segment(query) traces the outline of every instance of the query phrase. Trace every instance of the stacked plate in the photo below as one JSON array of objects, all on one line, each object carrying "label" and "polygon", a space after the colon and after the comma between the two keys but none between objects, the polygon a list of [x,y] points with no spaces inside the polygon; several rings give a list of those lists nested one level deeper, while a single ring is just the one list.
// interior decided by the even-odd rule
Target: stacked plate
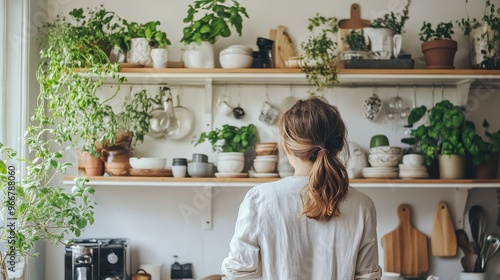
[{"label": "stacked plate", "polygon": [[368,160],[371,166],[372,167],[366,167],[362,169],[362,173],[363,177],[368,178],[398,178],[398,169],[397,167],[400,161],[402,149],[400,147],[382,146],[370,148],[370,155],[368,156]]},{"label": "stacked plate", "polygon": [[394,167],[366,167],[362,169],[362,173],[363,177],[368,178],[397,178],[398,176],[398,169]]},{"label": "stacked plate", "polygon": [[426,166],[424,164],[424,156],[415,154],[408,154],[403,157],[403,164],[399,164],[399,177],[406,179],[411,179],[428,178],[429,176]]}]

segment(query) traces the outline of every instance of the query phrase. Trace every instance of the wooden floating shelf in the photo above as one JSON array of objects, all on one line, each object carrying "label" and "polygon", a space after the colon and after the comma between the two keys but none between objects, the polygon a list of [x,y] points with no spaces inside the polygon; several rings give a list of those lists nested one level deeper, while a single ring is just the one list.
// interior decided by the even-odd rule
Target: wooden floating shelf
[{"label": "wooden floating shelf", "polygon": [[[92,176],[87,178],[90,180],[89,184],[95,186],[153,186],[176,187],[252,187],[262,183],[275,181],[282,178],[197,178],[149,177],[117,176]],[[349,184],[353,187],[380,187],[403,188],[458,188],[462,189],[477,188],[500,188],[500,179],[486,180],[464,179],[455,179],[451,180],[445,179],[351,179]],[[73,184],[74,176],[64,176],[64,184]]]}]

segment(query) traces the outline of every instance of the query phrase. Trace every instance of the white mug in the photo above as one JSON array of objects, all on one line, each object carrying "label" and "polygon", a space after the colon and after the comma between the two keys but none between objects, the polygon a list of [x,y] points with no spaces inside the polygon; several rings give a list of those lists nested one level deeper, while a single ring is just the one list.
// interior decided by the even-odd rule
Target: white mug
[{"label": "white mug", "polygon": [[220,113],[221,113],[224,115],[229,116],[232,114],[233,110],[233,108],[228,104],[226,96],[220,96],[216,105],[216,106]]}]

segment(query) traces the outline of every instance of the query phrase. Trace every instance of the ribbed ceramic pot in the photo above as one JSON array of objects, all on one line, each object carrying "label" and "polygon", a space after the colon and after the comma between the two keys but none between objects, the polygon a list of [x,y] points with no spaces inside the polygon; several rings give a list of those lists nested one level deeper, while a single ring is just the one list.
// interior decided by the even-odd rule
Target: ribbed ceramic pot
[{"label": "ribbed ceramic pot", "polygon": [[457,155],[439,155],[439,173],[441,179],[460,179],[465,178],[465,157]]},{"label": "ribbed ceramic pot", "polygon": [[460,280],[486,280],[485,273],[481,273],[467,272],[461,272],[460,275]]}]

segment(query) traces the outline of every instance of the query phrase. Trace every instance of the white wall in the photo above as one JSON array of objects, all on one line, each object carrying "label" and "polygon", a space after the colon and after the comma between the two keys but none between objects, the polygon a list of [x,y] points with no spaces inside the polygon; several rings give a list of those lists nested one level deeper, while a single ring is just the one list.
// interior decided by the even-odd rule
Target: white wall
[{"label": "white wall", "polygon": [[[216,190],[213,203],[213,231],[203,231],[201,227],[201,212],[205,204],[203,190],[198,188],[136,187],[97,187],[95,199],[99,204],[96,209],[96,223],[85,230],[84,237],[129,237],[132,242],[133,272],[142,263],[163,263],[162,279],[169,279],[169,267],[173,260],[173,255],[178,255],[181,263],[193,262],[196,278],[220,272],[220,263],[227,253],[239,204],[248,188],[222,188]],[[326,16],[335,16],[340,19],[349,17],[349,8],[353,1],[322,1],[280,0],[271,1],[253,0],[241,0],[242,5],[247,7],[251,19],[244,21],[243,37],[234,36],[217,42],[215,46],[217,51],[231,44],[244,44],[255,48],[255,41],[258,36],[267,37],[270,29],[284,24],[297,47],[307,36],[307,19],[318,12]],[[411,204],[413,213],[412,224],[427,235],[431,235],[436,205],[444,199],[453,211],[455,190],[441,189],[423,189],[363,188],[365,192],[372,197],[377,208],[379,238],[397,226],[396,207],[402,203]],[[338,106],[348,126],[350,139],[367,149],[371,135],[382,133],[388,135],[392,145],[399,145],[404,131],[404,121],[390,121],[382,117],[374,123],[362,117],[362,101],[372,94],[372,88],[352,88],[338,87],[331,90],[324,95],[331,102]],[[180,61],[182,23],[189,1],[175,1],[146,0],[140,2],[140,6],[116,0],[102,1],[86,1],[87,6],[97,6],[100,2],[126,19],[137,21],[160,20],[173,45],[169,48],[172,61]],[[215,158],[208,145],[193,146],[190,140],[201,132],[204,106],[203,88],[185,86],[181,88],[173,87],[174,94],[181,92],[182,105],[196,113],[196,122],[192,134],[181,141],[146,139],[145,143],[136,148],[136,156],[163,156],[170,160],[175,157],[189,157],[194,152],[208,153],[212,162]],[[417,35],[423,20],[435,22],[460,19],[466,15],[462,1],[452,0],[432,1],[413,1],[402,48],[416,58],[421,57]],[[277,140],[276,128],[268,126],[258,120],[260,106],[266,99],[266,86],[229,86],[230,102],[235,106],[239,91],[242,106],[248,113],[242,121],[214,114],[214,128],[226,123],[238,125],[256,123],[262,141]],[[495,117],[495,110],[500,102],[498,92],[483,91],[471,93],[469,112],[470,118],[480,124],[484,117],[488,117],[493,131],[500,129],[500,120]],[[471,190],[468,204],[479,203],[486,208],[489,219],[487,232],[499,234],[500,229],[496,224],[496,202],[494,190]],[[63,246],[47,245],[45,257],[46,265],[45,279],[56,280],[63,279]],[[458,273],[461,269],[459,257],[449,258],[431,258],[430,273],[440,276],[444,279],[458,279]],[[283,99],[289,96],[303,97],[307,95],[307,87],[268,86],[269,101],[278,108]],[[360,1],[363,18],[371,19],[395,4],[405,5],[396,0],[378,0],[374,1]],[[81,6],[81,2],[66,0],[52,0],[49,5],[54,14]],[[457,67],[468,67],[466,41],[457,29],[457,39],[461,48],[455,61]],[[432,105],[431,88],[417,88],[417,105]],[[375,92],[384,102],[396,95],[396,87],[386,88],[375,88]],[[489,264],[491,279],[500,276],[499,255]],[[399,94],[412,106],[413,88],[401,87]],[[181,209],[189,206],[201,211],[188,217],[182,216]],[[225,86],[214,86],[214,100],[226,92]],[[445,99],[455,100],[455,90],[446,87],[444,94]],[[471,15],[478,17],[480,7],[470,8]],[[441,100],[441,89],[436,87],[435,102]],[[381,264],[383,260],[382,249],[379,247]],[[145,12],[137,13],[140,8]]]}]

